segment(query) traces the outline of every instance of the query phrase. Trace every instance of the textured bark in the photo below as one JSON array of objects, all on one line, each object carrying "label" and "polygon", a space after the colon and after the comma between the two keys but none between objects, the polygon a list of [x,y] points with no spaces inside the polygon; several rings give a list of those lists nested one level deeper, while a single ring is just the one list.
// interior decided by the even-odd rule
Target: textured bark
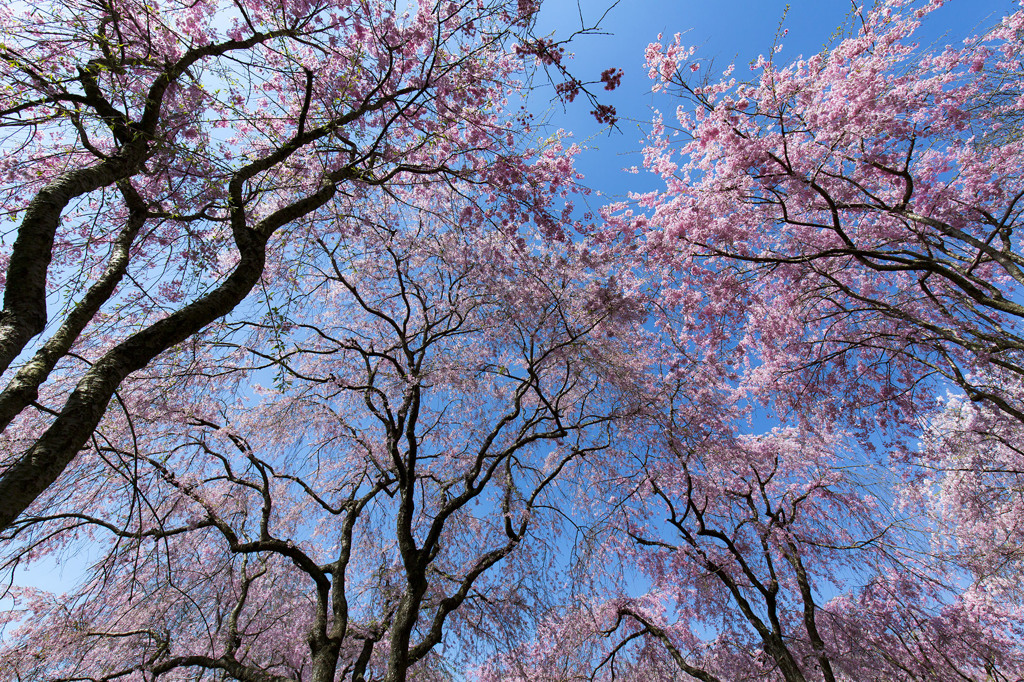
[{"label": "textured bark", "polygon": [[[0,479],[0,530],[6,530],[25,509],[56,480],[85,444],[102,418],[110,400],[120,384],[129,374],[144,367],[159,354],[186,339],[229,312],[248,295],[263,273],[267,240],[278,228],[319,208],[335,195],[336,184],[328,184],[316,193],[281,209],[269,216],[253,229],[246,228],[239,182],[231,194],[235,197],[232,226],[241,259],[235,269],[223,283],[203,297],[135,334],[108,352],[86,372],[51,425],[43,434]],[[338,182],[348,177],[340,171],[333,179]],[[251,164],[258,167],[263,160]]]},{"label": "textured bark", "polygon": [[265,256],[262,241],[245,250],[237,267],[221,285],[207,295],[134,335],[107,353],[86,372],[52,424],[44,433],[0,479],[0,528],[5,529],[50,485],[54,482],[83,447],[103,416],[114,392],[129,373],[144,367],[161,352],[179,343],[231,310],[247,295],[262,274]]},{"label": "textured bark", "polygon": [[392,626],[391,642],[385,679],[386,682],[403,682],[407,680],[408,670],[412,662],[410,658],[410,646],[412,630],[416,624],[423,598],[427,588],[427,582],[423,574],[417,570],[420,575],[408,576],[407,590],[396,612]]},{"label": "textured bark", "polygon": [[62,212],[72,199],[113,183],[129,174],[140,161],[129,162],[122,155],[92,166],[63,173],[45,186],[30,202],[12,249],[5,288],[3,309],[0,313],[0,373],[5,371],[33,337],[42,332],[47,321],[46,304],[46,289],[47,273],[52,257],[53,243]]},{"label": "textured bark", "polygon": [[70,313],[55,333],[35,354],[31,360],[21,367],[0,395],[0,429],[5,429],[20,412],[38,397],[38,387],[45,381],[59,360],[64,357],[103,304],[109,299],[126,272],[130,259],[130,249],[147,216],[146,206],[136,194],[133,199],[128,222],[115,243],[106,269]]}]

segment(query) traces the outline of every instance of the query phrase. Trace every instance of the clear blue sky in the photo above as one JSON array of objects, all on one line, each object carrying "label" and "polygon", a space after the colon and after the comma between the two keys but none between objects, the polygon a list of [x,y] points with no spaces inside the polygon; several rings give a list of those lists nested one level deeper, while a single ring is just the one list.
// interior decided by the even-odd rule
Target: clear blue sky
[{"label": "clear blue sky", "polygon": [[[745,65],[758,56],[769,52],[784,12],[787,34],[782,40],[783,50],[777,61],[784,62],[819,52],[836,29],[847,20],[851,7],[849,0],[709,0],[623,0],[609,10],[610,2],[599,0],[544,0],[537,32],[562,37],[580,28],[581,18],[589,27],[608,10],[601,27],[607,34],[578,37],[568,49],[575,54],[570,69],[584,79],[597,79],[602,70],[613,66],[624,70],[622,86],[612,93],[602,93],[619,112],[621,132],[602,133],[584,99],[577,99],[565,112],[557,102],[548,110],[552,127],[573,130],[576,141],[589,149],[578,161],[588,185],[614,198],[623,198],[627,190],[657,187],[653,178],[620,174],[620,168],[640,164],[639,151],[654,108],[660,108],[670,116],[677,104],[666,96],[652,96],[644,65],[644,49],[663,32],[668,40],[677,32],[684,33],[684,42],[698,47],[699,57],[714,59],[717,68],[736,62],[736,77],[742,79],[749,73]],[[954,43],[992,24],[1018,7],[1016,0],[948,0],[947,4],[929,16],[919,32],[921,45]],[[543,113],[551,93],[547,90],[536,93],[532,106],[539,116]],[[605,202],[595,197],[594,206]]]}]

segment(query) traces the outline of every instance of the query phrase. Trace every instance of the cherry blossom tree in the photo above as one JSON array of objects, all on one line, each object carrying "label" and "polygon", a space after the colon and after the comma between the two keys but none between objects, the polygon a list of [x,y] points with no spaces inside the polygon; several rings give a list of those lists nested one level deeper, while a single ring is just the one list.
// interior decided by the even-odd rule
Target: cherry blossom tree
[{"label": "cherry blossom tree", "polygon": [[895,415],[913,405],[928,376],[955,384],[973,400],[984,401],[1023,421],[1020,385],[1022,370],[1021,245],[1019,232],[1024,184],[1018,122],[1021,109],[1024,12],[1005,17],[994,29],[934,53],[913,42],[915,29],[941,2],[919,3],[893,0],[856,12],[853,35],[812,57],[779,66],[771,55],[753,63],[754,80],[741,83],[726,70],[726,79],[717,82],[694,50],[675,40],[650,44],[647,57],[655,90],[670,91],[683,100],[675,123],[658,122],[646,151],[647,166],[665,179],[666,189],[638,198],[645,211],[639,227],[653,252],[687,267],[687,283],[699,279],[716,300],[743,298],[748,307],[742,330],[751,353],[759,356],[761,378],[799,375],[802,396],[835,403],[835,393],[861,397],[862,405],[885,403]]},{"label": "cherry blossom tree", "polygon": [[[552,613],[529,643],[488,662],[482,679],[698,680],[1014,680],[1022,675],[1020,518],[1021,349],[1020,202],[1024,188],[1019,130],[1023,12],[1007,17],[993,30],[938,53],[927,54],[911,41],[916,27],[939,4],[895,0],[855,13],[852,35],[812,58],[779,67],[770,56],[754,63],[755,82],[717,81],[680,37],[647,50],[654,86],[684,99],[672,124],[656,119],[645,163],[665,180],[666,188],[608,208],[610,239],[642,240],[646,255],[669,270],[654,301],[666,321],[660,328],[678,357],[665,356],[666,381],[679,385],[655,419],[621,443],[620,458],[634,460],[597,495],[614,508],[606,549],[615,567],[581,601]],[[757,435],[751,424],[777,426]],[[942,397],[952,387],[967,395]]]},{"label": "cherry blossom tree", "polygon": [[[698,442],[668,442],[671,458],[651,458],[647,476],[627,526],[635,560],[653,584],[644,595],[602,603],[602,634],[612,638],[596,669],[610,669],[625,662],[639,674],[648,667],[660,667],[701,680],[758,679],[800,680],[883,679],[1013,679],[1020,675],[1020,615],[1015,595],[990,574],[962,572],[958,565],[936,560],[933,531],[925,521],[929,505],[894,505],[890,497],[899,486],[857,455],[858,450],[824,435],[789,429],[723,443],[703,438]],[[638,638],[645,645],[631,660],[628,647]]]},{"label": "cherry blossom tree", "polygon": [[[606,389],[600,366],[625,367],[630,348],[606,332],[637,314],[599,268],[581,269],[571,259],[524,253],[520,244],[494,232],[468,235],[434,226],[432,220],[377,206],[382,223],[361,222],[347,238],[318,242],[304,291],[314,292],[278,322],[249,320],[243,349],[248,367],[207,356],[183,379],[165,378],[175,389],[126,391],[122,419],[108,419],[62,481],[45,492],[37,511],[21,515],[5,533],[9,564],[56,552],[87,538],[110,548],[77,593],[62,597],[20,596],[25,621],[4,643],[2,671],[12,679],[137,679],[352,680],[445,679],[504,623],[527,619],[531,603],[546,600],[544,582],[560,517],[544,510],[581,490],[566,477],[609,446],[613,423],[638,409]],[[271,371],[258,398],[228,390]]]},{"label": "cherry blossom tree", "polygon": [[[606,231],[578,224],[566,199],[578,177],[559,138],[536,150],[523,139],[527,124],[503,114],[524,56],[546,68],[566,101],[586,93],[604,124],[615,119],[564,67],[562,42],[530,35],[534,3],[422,3],[410,8],[335,0],[319,4],[70,5],[5,14],[7,156],[3,204],[19,224],[7,258],[0,350],[11,378],[0,397],[6,458],[0,466],[0,569],[11,572],[97,546],[99,557],[67,596],[20,589],[0,649],[0,670],[12,679],[479,680],[1012,680],[1024,676],[1020,477],[1023,427],[1020,238],[1023,11],[958,47],[928,54],[912,43],[916,26],[939,4],[889,0],[855,14],[855,31],[824,52],[784,67],[761,58],[755,82],[715,81],[680,38],[647,50],[655,87],[684,99],[676,126],[657,121],[645,157],[667,188],[604,210]],[[615,88],[622,73],[609,68],[600,81]]]},{"label": "cherry blossom tree", "polygon": [[[1021,12],[1005,18],[995,29],[933,55],[910,42],[919,22],[938,5],[894,1],[857,13],[855,34],[812,58],[779,67],[770,56],[754,63],[755,82],[715,81],[681,38],[649,46],[648,61],[656,90],[670,90],[686,100],[671,127],[657,119],[645,162],[665,179],[666,190],[636,197],[636,207],[614,206],[611,229],[646,240],[647,253],[674,272],[660,297],[664,307],[680,306],[678,347],[685,367],[699,361],[723,397],[718,408],[709,407],[701,379],[680,386],[690,408],[676,409],[642,442],[654,444],[621,507],[621,551],[640,567],[651,589],[594,601],[551,627],[587,633],[565,648],[550,645],[532,658],[538,670],[572,669],[600,679],[821,679],[1016,679],[1020,657],[1018,521],[1021,343],[1019,216],[1023,184],[1020,136],[1007,128],[1021,111]],[[778,430],[754,437],[728,419],[751,413],[760,404],[760,420],[780,421]],[[880,443],[896,450],[873,455],[879,440],[862,418],[865,411],[885,430],[895,416],[898,437]],[[937,413],[935,395],[951,384],[982,405],[970,408],[957,398]],[[906,441],[920,436],[922,424],[930,435],[919,446]],[[842,435],[851,416],[858,438]],[[726,417],[708,423],[709,408]]]},{"label": "cherry blossom tree", "polygon": [[[681,380],[663,418],[616,438],[617,458],[633,463],[606,475],[595,497],[610,504],[608,538],[593,566],[604,576],[588,584],[579,602],[560,607],[539,625],[534,639],[487,662],[480,679],[701,680],[708,682],[731,680],[1012,680],[1020,677],[1024,637],[1020,607],[1020,557],[1013,540],[1019,529],[1010,491],[999,487],[1001,472],[983,453],[966,454],[953,443],[932,443],[933,462],[944,456],[976,459],[956,471],[1005,505],[994,520],[990,513],[999,503],[980,504],[986,494],[970,494],[947,461],[920,480],[912,496],[903,479],[882,462],[868,460],[856,438],[823,428],[787,427],[752,436],[743,420],[729,429],[708,412],[742,414],[726,400],[716,407]],[[1007,448],[986,430],[974,436],[991,448]],[[934,437],[951,438],[954,431],[937,422]]]},{"label": "cherry blossom tree", "polygon": [[0,10],[4,68],[0,115],[4,135],[0,193],[6,224],[1,254],[5,303],[0,318],[0,368],[7,378],[0,397],[5,452],[0,461],[0,527],[8,527],[84,448],[124,380],[237,307],[255,288],[267,291],[288,280],[267,283],[267,268],[283,269],[342,217],[391,196],[413,203],[434,184],[480,200],[476,209],[470,199],[460,220],[514,231],[526,221],[553,237],[564,225],[548,214],[552,193],[573,180],[573,171],[531,161],[539,151],[524,142],[530,127],[503,112],[508,100],[518,96],[524,58],[537,58],[537,39],[529,34],[537,7],[533,2],[206,2],[68,2],[10,5]]}]

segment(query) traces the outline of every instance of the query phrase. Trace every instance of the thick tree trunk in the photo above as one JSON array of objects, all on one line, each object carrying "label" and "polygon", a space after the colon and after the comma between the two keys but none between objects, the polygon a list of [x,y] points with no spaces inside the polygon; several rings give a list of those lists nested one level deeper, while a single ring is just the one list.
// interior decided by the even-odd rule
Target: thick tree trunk
[{"label": "thick tree trunk", "polygon": [[160,353],[181,342],[233,309],[251,290],[263,273],[266,239],[250,232],[249,243],[244,245],[241,260],[229,277],[218,287],[205,296],[132,336],[108,352],[85,373],[52,424],[43,434],[0,479],[0,530],[7,529],[22,512],[50,485],[54,482],[83,447],[103,416],[114,391],[129,374],[144,367]]},{"label": "thick tree trunk", "polygon": [[395,614],[392,626],[392,631],[385,682],[406,682],[408,670],[410,664],[410,644],[412,631],[418,618],[423,596],[426,591],[427,584],[424,576],[410,576],[408,588]]},{"label": "thick tree trunk", "polygon": [[38,389],[59,361],[64,358],[87,325],[92,321],[102,305],[108,301],[128,269],[131,247],[146,218],[146,206],[138,198],[138,204],[132,206],[128,221],[115,243],[106,269],[44,345],[36,352],[32,359],[23,365],[0,394],[0,430],[5,429],[20,412],[38,397]]},{"label": "thick tree trunk", "polygon": [[5,371],[33,337],[42,332],[47,321],[46,304],[47,270],[52,259],[53,243],[63,210],[72,199],[112,184],[127,175],[135,165],[120,155],[91,167],[66,172],[49,182],[30,202],[14,243],[7,271],[3,307],[0,313],[0,373]]},{"label": "thick tree trunk", "polygon": [[310,682],[334,682],[336,678],[339,655],[339,649],[338,645],[332,642],[320,647],[313,652],[312,663],[312,669],[310,677]]}]

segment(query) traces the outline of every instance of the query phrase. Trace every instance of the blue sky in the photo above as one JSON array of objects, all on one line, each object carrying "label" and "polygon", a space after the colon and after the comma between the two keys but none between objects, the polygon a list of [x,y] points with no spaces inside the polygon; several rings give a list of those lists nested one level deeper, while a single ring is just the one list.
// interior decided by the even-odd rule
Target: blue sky
[{"label": "blue sky", "polygon": [[[677,32],[685,34],[684,43],[697,46],[699,57],[713,59],[717,70],[735,61],[737,79],[749,74],[746,65],[760,54],[768,54],[784,14],[787,34],[781,41],[783,49],[777,60],[781,63],[819,52],[839,26],[844,24],[852,8],[849,0],[707,0],[622,0],[609,10],[610,1],[601,0],[543,0],[537,34],[563,37],[581,27],[581,16],[589,28],[607,10],[601,26],[605,34],[578,36],[568,48],[574,55],[570,70],[584,79],[597,79],[602,70],[613,66],[624,70],[621,88],[609,94],[597,88],[618,111],[621,131],[609,134],[587,113],[591,107],[581,97],[565,111],[558,102],[546,107],[551,88],[536,94],[532,106],[539,117],[547,107],[551,126],[573,131],[575,140],[589,150],[579,159],[579,167],[586,176],[585,184],[615,199],[624,197],[626,190],[656,188],[656,178],[621,174],[621,168],[640,164],[639,152],[653,109],[661,107],[669,116],[678,103],[667,96],[652,96],[644,65],[644,49],[663,32],[668,40]],[[1016,0],[949,0],[945,6],[929,15],[918,34],[922,45],[954,43],[989,26],[1018,7]],[[595,197],[594,207],[605,201]]]}]

